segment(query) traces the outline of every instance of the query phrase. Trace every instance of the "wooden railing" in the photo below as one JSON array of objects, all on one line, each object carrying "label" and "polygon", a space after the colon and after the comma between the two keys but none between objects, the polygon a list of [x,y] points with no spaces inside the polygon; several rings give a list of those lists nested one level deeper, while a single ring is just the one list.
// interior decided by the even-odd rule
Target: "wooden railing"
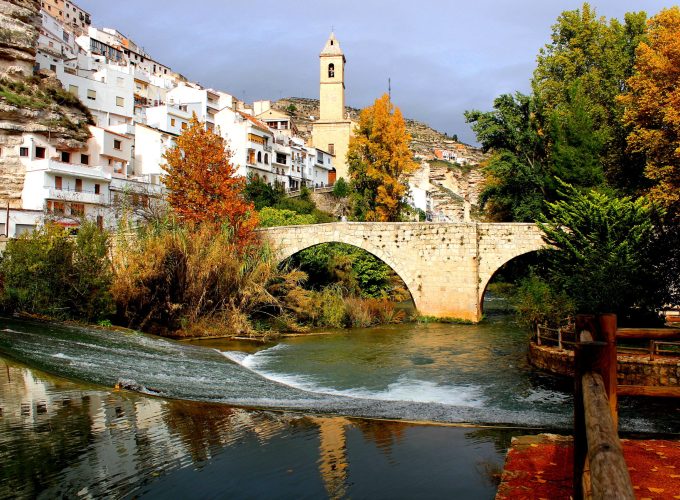
[{"label": "wooden railing", "polygon": [[575,344],[574,389],[574,498],[619,499],[635,499],[634,492],[618,435],[617,392],[616,315],[602,315],[598,317],[581,315],[576,318],[576,329],[578,340]]},{"label": "wooden railing", "polygon": [[[657,357],[668,356],[680,357],[680,341],[674,341],[668,339],[680,339],[680,329],[674,328],[619,328],[616,332],[616,340],[649,341],[645,346],[633,346],[617,345],[618,351],[627,354],[634,354],[648,356],[651,361]],[[553,345],[561,349],[573,350],[576,343],[574,329],[569,327],[552,328],[538,324],[535,337],[537,345]]]}]

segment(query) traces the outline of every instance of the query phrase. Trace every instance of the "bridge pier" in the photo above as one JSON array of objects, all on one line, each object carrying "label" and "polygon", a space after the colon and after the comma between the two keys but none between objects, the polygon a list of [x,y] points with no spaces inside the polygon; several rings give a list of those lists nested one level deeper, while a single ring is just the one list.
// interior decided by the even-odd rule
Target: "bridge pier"
[{"label": "bridge pier", "polygon": [[528,252],[535,251],[545,246],[539,228],[533,224],[451,223],[372,223],[341,222],[328,224],[276,227],[259,230],[262,237],[270,242],[279,260],[283,260],[302,250],[322,243],[337,242],[349,244],[363,249],[379,258],[394,270],[406,284],[421,315],[456,318],[477,322],[481,320],[483,294],[490,279],[501,266],[513,258]]}]

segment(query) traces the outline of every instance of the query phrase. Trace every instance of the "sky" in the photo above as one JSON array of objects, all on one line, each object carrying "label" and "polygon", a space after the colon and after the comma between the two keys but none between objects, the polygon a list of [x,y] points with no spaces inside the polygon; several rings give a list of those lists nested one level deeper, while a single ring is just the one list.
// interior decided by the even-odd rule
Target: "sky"
[{"label": "sky", "polygon": [[[91,14],[93,26],[115,28],[144,48],[153,58],[202,85],[227,92],[245,101],[291,97],[319,98],[319,54],[333,29],[346,57],[346,105],[360,108],[369,105],[387,90],[390,78],[393,101],[407,117],[422,121],[440,131],[455,134],[464,142],[476,144],[475,137],[462,115],[468,109],[490,110],[497,95],[517,91],[528,92],[538,50],[550,40],[551,28],[562,11],[576,9],[583,4],[579,1],[529,0],[474,0],[468,1],[422,0],[405,2],[401,0],[297,0],[293,1],[235,0],[77,0],[77,4]],[[662,0],[595,0],[590,2],[600,16],[622,18],[625,12],[643,10],[652,15],[675,2]]]}]

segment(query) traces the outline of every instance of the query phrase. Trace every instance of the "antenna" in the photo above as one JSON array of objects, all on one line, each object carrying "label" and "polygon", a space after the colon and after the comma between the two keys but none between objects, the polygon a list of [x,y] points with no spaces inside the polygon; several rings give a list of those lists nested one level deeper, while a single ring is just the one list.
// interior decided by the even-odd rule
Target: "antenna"
[{"label": "antenna", "polygon": [[388,77],[388,97],[391,102],[391,77]]}]

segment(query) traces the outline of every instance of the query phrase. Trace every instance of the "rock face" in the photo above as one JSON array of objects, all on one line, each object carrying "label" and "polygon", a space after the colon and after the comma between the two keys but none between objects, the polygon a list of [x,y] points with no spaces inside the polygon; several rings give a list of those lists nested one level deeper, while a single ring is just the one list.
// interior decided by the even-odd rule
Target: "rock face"
[{"label": "rock face", "polygon": [[[437,212],[446,216],[450,221],[463,221],[465,200],[469,201],[473,207],[473,218],[481,189],[483,177],[478,165],[485,160],[486,156],[480,149],[461,143],[446,135],[433,129],[425,124],[411,119],[406,119],[406,129],[412,137],[411,146],[412,151],[421,162],[421,170],[425,171],[429,169],[430,197]],[[319,103],[317,99],[299,98],[285,98],[273,103],[272,107],[281,111],[289,113],[297,125],[299,136],[307,140],[311,139],[312,124],[319,116]],[[436,160],[434,156],[434,149],[459,150],[462,156],[467,157],[472,164],[465,166],[461,166],[454,163]],[[346,106],[346,113],[351,120],[358,121],[360,110]]]},{"label": "rock face", "polygon": [[0,0],[0,76],[13,78],[20,77],[27,77],[32,75],[35,59],[40,19],[39,13],[40,9],[40,2],[32,0]]},{"label": "rock face", "polygon": [[86,107],[73,95],[65,91],[53,72],[43,72],[38,75],[33,75],[40,17],[40,2],[36,0],[0,0],[0,147],[2,151],[0,158],[0,204],[3,208],[8,201],[12,208],[20,208],[25,171],[18,155],[23,133],[36,133],[45,135],[53,145],[66,149],[82,149],[90,135],[86,125],[93,121]]}]

